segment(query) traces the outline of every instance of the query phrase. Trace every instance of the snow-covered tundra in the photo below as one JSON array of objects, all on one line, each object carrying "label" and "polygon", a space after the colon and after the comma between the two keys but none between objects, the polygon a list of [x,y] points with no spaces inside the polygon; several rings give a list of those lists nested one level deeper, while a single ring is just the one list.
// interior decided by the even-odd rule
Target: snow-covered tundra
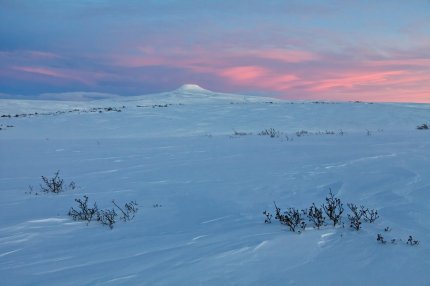
[{"label": "snow-covered tundra", "polygon": [[[161,94],[83,102],[0,100],[0,285],[430,285],[430,130],[418,130],[416,126],[430,122],[430,105],[412,104],[325,102],[289,102],[259,97],[214,93],[192,85],[186,85],[177,90]],[[305,209],[312,205],[321,206],[330,191],[344,203],[343,224],[333,227],[328,220],[318,231],[309,221],[304,231],[293,232],[276,220],[274,202],[283,210],[290,208]],[[101,209],[112,208],[112,199],[119,205],[136,200],[139,209],[134,219],[123,223],[119,218],[111,229],[95,221],[88,223],[73,220],[67,213],[85,195]],[[373,223],[363,223],[358,231],[349,227],[347,202],[378,210],[379,218]],[[51,177],[58,171],[66,186],[73,181],[76,188],[65,187],[59,194],[41,192],[42,176]],[[273,214],[272,224],[264,223],[264,210]],[[418,241],[418,245],[407,244],[409,236]],[[387,243],[376,241],[379,233]]]}]

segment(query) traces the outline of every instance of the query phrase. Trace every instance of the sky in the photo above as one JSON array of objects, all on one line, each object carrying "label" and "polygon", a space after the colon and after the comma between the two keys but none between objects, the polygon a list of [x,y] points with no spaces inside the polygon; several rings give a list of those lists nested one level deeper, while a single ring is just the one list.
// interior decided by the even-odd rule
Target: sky
[{"label": "sky", "polygon": [[430,102],[430,0],[360,0],[331,1],[327,0],[217,0],[127,0],[0,0],[0,98],[34,98],[63,92],[69,96],[75,92],[94,92],[93,96],[107,97],[111,94],[125,96],[168,91],[187,83],[193,83],[214,91],[269,96],[293,100],[320,100],[412,102]]}]

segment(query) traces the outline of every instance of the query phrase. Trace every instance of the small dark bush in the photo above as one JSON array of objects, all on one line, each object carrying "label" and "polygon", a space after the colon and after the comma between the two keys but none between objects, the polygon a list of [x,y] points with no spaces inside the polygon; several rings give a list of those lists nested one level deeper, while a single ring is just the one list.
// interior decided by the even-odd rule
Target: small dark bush
[{"label": "small dark bush", "polygon": [[252,135],[252,133],[242,132],[234,130],[233,129],[234,135],[235,136],[243,136]]},{"label": "small dark bush", "polygon": [[299,137],[306,135],[310,134],[309,133],[309,132],[305,130],[301,130],[296,132],[296,136]]},{"label": "small dark bush", "polygon": [[135,201],[131,201],[125,204],[123,208],[122,208],[116,204],[114,200],[112,200],[112,203],[120,210],[121,214],[120,219],[124,221],[124,222],[129,221],[133,219],[138,209],[137,206],[138,205]]},{"label": "small dark bush", "polygon": [[351,210],[352,214],[348,214],[348,218],[350,222],[350,227],[353,228],[358,231],[360,228],[362,223],[361,220],[362,216],[363,218],[363,213],[362,209],[359,209],[356,205],[352,203],[348,203],[347,205],[350,210]]},{"label": "small dark bush", "polygon": [[315,229],[316,228],[318,229],[325,224],[325,219],[322,208],[317,208],[315,204],[313,203],[311,207],[308,209],[303,211],[305,215],[307,215],[309,221],[313,223]]},{"label": "small dark bush", "polygon": [[76,188],[76,186],[75,181],[74,183],[73,181],[69,183],[68,188],[70,190],[75,190]]},{"label": "small dark bush", "polygon": [[374,209],[369,210],[367,207],[365,210],[364,206],[361,206],[361,211],[363,215],[363,218],[365,222],[372,223],[377,219],[379,218],[378,211]]},{"label": "small dark bush", "polygon": [[97,220],[103,225],[109,226],[110,229],[113,229],[113,226],[116,222],[115,218],[117,217],[117,212],[116,214],[115,209],[111,209],[100,210],[97,214]]},{"label": "small dark bush", "polygon": [[424,123],[424,124],[417,126],[417,129],[420,130],[425,130],[430,129],[430,126],[429,125]]},{"label": "small dark bush", "polygon": [[406,243],[409,245],[414,246],[414,245],[418,245],[419,243],[419,241],[418,240],[414,240],[412,236],[410,235]]},{"label": "small dark bush", "polygon": [[335,197],[330,188],[329,196],[325,198],[327,204],[323,204],[322,207],[324,211],[328,217],[333,223],[333,226],[337,226],[336,225],[341,223],[342,214],[344,210],[340,199]]},{"label": "small dark bush", "polygon": [[377,241],[381,243],[382,244],[386,244],[387,241],[385,241],[383,236],[381,234],[377,234]]},{"label": "small dark bush", "polygon": [[28,186],[28,191],[25,192],[25,194],[29,194],[30,195],[34,194],[35,195],[39,195],[39,193],[34,191],[34,187],[31,185]]},{"label": "small dark bush", "polygon": [[265,223],[271,223],[272,214],[265,210],[263,213],[263,214],[265,217]]},{"label": "small dark bush", "polygon": [[281,209],[277,207],[276,203],[273,204],[275,204],[276,214],[275,219],[279,220],[281,224],[285,224],[289,227],[291,231],[295,232],[298,227],[300,227],[303,231],[306,227],[306,224],[303,219],[301,215],[300,211],[294,208],[290,208],[286,211],[282,213],[281,214]]},{"label": "small dark bush", "polygon": [[73,220],[78,221],[87,221],[87,224],[91,222],[94,219],[92,218],[98,216],[99,211],[96,203],[94,203],[93,207],[88,207],[88,196],[84,195],[82,199],[75,199],[75,200],[78,204],[78,208],[77,210],[72,207],[69,211],[68,215],[72,217]]},{"label": "small dark bush", "polygon": [[280,131],[277,130],[273,128],[269,128],[271,129],[266,129],[258,133],[258,135],[263,136],[270,136],[272,138],[276,138],[280,137]]},{"label": "small dark bush", "polygon": [[[414,239],[410,234],[409,237],[406,242],[406,244],[411,246],[415,246],[419,245],[420,242],[419,241]],[[381,234],[377,234],[377,241],[381,243],[382,244],[386,244],[387,242]],[[403,242],[403,241],[404,240],[400,239],[393,238],[390,240],[391,244],[397,244],[398,241]]]},{"label": "small dark bush", "polygon": [[52,178],[48,178],[44,176],[41,176],[42,180],[44,184],[42,185],[43,184],[40,185],[41,191],[48,193],[55,193],[57,194],[63,191],[63,188],[64,180],[59,177],[59,171],[57,171]]},{"label": "small dark bush", "polygon": [[[45,193],[53,193],[57,194],[64,191],[69,190],[75,190],[77,187],[74,181],[70,182],[67,186],[63,179],[59,176],[60,171],[57,171],[52,178],[44,177],[46,176],[41,176],[43,184],[40,184],[40,191],[44,192]],[[29,194],[33,194],[33,186],[29,186],[30,190]],[[37,191],[35,194],[38,195]]]}]

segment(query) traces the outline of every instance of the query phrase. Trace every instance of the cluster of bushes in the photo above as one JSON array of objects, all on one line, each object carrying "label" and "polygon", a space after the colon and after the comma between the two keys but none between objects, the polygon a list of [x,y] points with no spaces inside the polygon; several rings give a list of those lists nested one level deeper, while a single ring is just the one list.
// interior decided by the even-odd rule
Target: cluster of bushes
[{"label": "cluster of bushes", "polygon": [[[314,203],[308,208],[300,210],[292,207],[288,208],[286,211],[282,211],[274,201],[275,211],[275,219],[278,220],[282,224],[288,226],[290,230],[294,232],[298,230],[300,231],[304,230],[309,222],[313,227],[318,229],[330,223],[335,227],[342,224],[343,226],[343,219],[344,208],[343,204],[339,198],[335,197],[331,190],[325,199],[325,203],[318,206]],[[362,206],[359,207],[352,203],[347,203],[350,212],[347,216],[350,227],[358,231],[361,227],[363,221],[368,223],[372,223],[379,218],[378,211],[373,209],[369,209]],[[272,214],[264,210],[265,220],[266,223],[271,223]]]},{"label": "cluster of bushes", "polygon": [[[337,131],[329,130],[313,132],[312,132],[305,130],[300,130],[289,136],[289,135],[274,128],[268,128],[270,129],[265,129],[257,133],[257,135],[262,136],[267,136],[271,138],[282,138],[287,140],[288,141],[293,141],[293,139],[294,135],[297,137],[301,137],[311,135],[338,135],[342,136],[346,133],[342,130]],[[230,137],[253,135],[253,133],[251,132],[244,132],[233,130],[234,134]]]},{"label": "cluster of bushes", "polygon": [[165,108],[171,106],[180,106],[184,105],[183,103],[179,103],[175,104],[170,103],[166,104],[168,103],[164,104],[160,104],[146,105],[136,105],[136,107],[141,108],[145,108],[149,107],[156,108]]},{"label": "cluster of bushes", "polygon": [[296,136],[299,137],[310,135],[338,135],[342,136],[346,133],[341,129],[339,131],[329,130],[312,132],[305,130],[300,130],[295,133]]},{"label": "cluster of bushes", "polygon": [[[52,178],[44,177],[46,176],[41,176],[42,180],[44,184],[41,184],[40,187],[41,191],[45,192],[46,193],[55,193],[57,194],[65,190],[64,184],[64,180],[59,176],[59,171],[57,171]],[[68,189],[73,190],[77,187],[73,181],[69,184]]]},{"label": "cluster of bushes", "polygon": [[172,104],[163,104],[165,105],[160,104],[156,104],[151,106],[153,107],[151,108],[156,108],[157,107],[161,108],[165,108],[169,106],[170,105]]},{"label": "cluster of bushes", "polygon": [[27,117],[39,115],[39,113],[35,112],[36,113],[21,114],[17,114],[13,115],[9,114],[4,114],[0,116],[2,118],[9,118],[16,117],[14,118],[23,117]]},{"label": "cluster of bushes", "polygon": [[258,135],[263,136],[268,136],[272,138],[279,138],[281,136],[281,132],[273,128],[269,128],[271,129],[266,129],[261,131],[261,132],[258,133]]},{"label": "cluster of bushes", "polygon": [[232,135],[237,136],[244,136],[251,135],[254,133],[250,132],[242,132],[234,130],[233,129],[234,134]]},{"label": "cluster of bushes", "polygon": [[78,112],[83,113],[92,113],[96,112],[100,113],[105,112],[112,112],[110,111],[116,112],[120,112],[127,107],[123,106],[118,108],[116,107],[105,107],[101,108],[101,107],[96,108],[92,108],[88,110],[75,109],[64,111],[47,112],[43,113],[33,112],[35,113],[31,113],[13,114],[15,115],[8,114],[4,114],[0,116],[2,118],[10,118],[15,117],[13,118],[26,117],[30,117],[44,115],[59,115],[69,113],[74,113]]},{"label": "cluster of bushes", "polygon": [[[125,106],[120,107],[122,108],[111,107],[99,108],[91,108],[89,111],[89,112],[95,112],[102,113],[103,111],[106,112],[120,112],[123,110],[120,110],[125,108]],[[88,111],[84,111],[84,112],[88,112]]]},{"label": "cluster of bushes", "polygon": [[430,125],[429,125],[425,123],[422,124],[417,126],[417,129],[420,130],[426,130],[430,129]]},{"label": "cluster of bushes", "polygon": [[[342,136],[344,135],[344,131],[343,130],[339,130],[338,132],[331,130],[312,132],[305,130],[300,130],[294,133],[296,137],[301,137],[311,135],[338,135]],[[288,136],[289,135],[282,132],[273,128],[268,128],[270,129],[265,129],[258,133],[258,135],[263,136],[268,136],[272,138],[277,138],[284,137],[288,140],[293,140],[293,138]]]},{"label": "cluster of bushes", "polygon": [[[88,201],[89,200],[88,196],[84,195],[83,198],[76,198],[77,208],[71,207],[68,214],[74,221],[83,221],[87,222],[87,226],[91,221],[96,221],[112,229],[118,218],[122,221],[126,222],[132,220],[138,210],[138,205],[136,201],[132,201],[125,203],[123,207],[119,205],[112,199],[112,207],[107,209],[99,209],[95,201],[91,206]],[[40,185],[40,191],[44,193],[49,193],[58,194],[66,190],[73,190],[77,187],[73,181],[66,186],[64,179],[61,178],[58,171],[50,178],[41,175],[42,182]],[[34,189],[31,185],[30,188],[29,194],[33,194]],[[36,192],[34,193],[37,195],[40,193]]]},{"label": "cluster of bushes", "polygon": [[[315,135],[335,135],[342,136],[346,133],[341,129],[337,131],[332,130],[316,131],[298,130],[293,134],[289,136],[289,135],[274,128],[268,128],[270,129],[265,129],[257,133],[257,135],[262,136],[268,136],[272,138],[286,138],[287,141],[292,141],[294,136],[294,135],[299,138],[301,137]],[[379,133],[385,131],[382,129],[378,129],[373,131],[366,129],[366,136],[370,136],[377,132]],[[244,132],[239,132],[234,130],[234,136],[252,135],[254,133],[248,132],[250,133]],[[430,128],[430,126],[424,124],[416,128],[418,129],[426,129]]]},{"label": "cluster of bushes", "polygon": [[[410,234],[407,240],[393,238],[389,240],[391,244],[397,244],[398,242],[402,242],[408,244],[406,245],[414,246],[419,245],[420,242],[419,241],[414,239]],[[387,244],[388,241],[383,237],[381,233],[378,233],[376,239],[380,244]],[[391,227],[387,227],[383,230],[386,232],[390,232],[391,231]]]},{"label": "cluster of bushes", "polygon": [[71,207],[68,213],[68,215],[72,217],[73,220],[78,221],[83,221],[87,222],[87,226],[92,220],[98,222],[112,229],[114,225],[117,221],[119,215],[119,219],[125,222],[132,220],[135,216],[138,209],[137,206],[138,205],[135,201],[131,201],[127,203],[122,207],[117,204],[114,200],[112,200],[113,208],[105,209],[99,209],[95,201],[91,207],[88,203],[88,196],[84,195],[82,200],[81,198],[75,199],[75,202],[78,204],[76,209]]},{"label": "cluster of bushes", "polygon": [[[275,219],[279,221],[282,225],[286,225],[290,231],[300,233],[305,230],[309,223],[314,229],[318,229],[329,224],[333,225],[333,227],[340,226],[344,227],[343,215],[345,210],[342,201],[334,195],[330,189],[329,193],[326,197],[324,203],[318,206],[314,203],[308,208],[302,209],[291,207],[284,211],[276,205],[274,201],[275,213]],[[358,206],[353,203],[347,203],[346,205],[350,212],[346,215],[349,227],[357,231],[361,229],[363,222],[370,223],[374,223],[379,217],[377,209],[370,209],[363,206]],[[271,223],[273,216],[271,213],[266,210],[262,213],[265,217],[265,223]],[[406,242],[409,245],[418,245],[419,241],[414,239],[411,235]],[[377,234],[377,240],[384,245],[386,242],[381,234]],[[396,243],[397,239],[392,239],[391,243]],[[384,231],[391,231],[388,226]]]},{"label": "cluster of bushes", "polygon": [[[53,177],[49,178],[44,176],[41,176],[42,182],[39,186],[41,192],[46,193],[51,193],[58,194],[62,192],[67,190],[72,191],[76,189],[76,185],[74,181],[72,181],[68,184],[65,183],[63,179],[59,176],[60,171],[56,171],[58,172],[55,172]],[[30,185],[27,194],[32,194],[39,195],[39,192],[35,191],[33,186]]]},{"label": "cluster of bushes", "polygon": [[6,125],[0,124],[0,130],[2,130],[6,128],[11,128],[15,126],[11,125]]}]

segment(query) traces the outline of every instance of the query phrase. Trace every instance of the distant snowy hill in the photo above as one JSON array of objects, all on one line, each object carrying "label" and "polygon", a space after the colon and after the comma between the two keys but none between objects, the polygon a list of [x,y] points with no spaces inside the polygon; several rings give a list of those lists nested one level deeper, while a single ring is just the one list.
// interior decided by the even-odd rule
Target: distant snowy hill
[{"label": "distant snowy hill", "polygon": [[[290,102],[268,98],[211,92],[196,85],[185,85],[176,90],[157,94],[86,101],[22,100],[0,100],[0,215],[0,285],[273,285],[430,285],[430,130],[417,130],[417,125],[430,124],[430,104],[407,104],[335,102]],[[328,223],[318,230],[309,222],[307,228],[300,234],[292,232],[273,218],[271,224],[265,224],[262,212],[266,210],[274,214],[274,202],[284,210],[292,207],[302,209],[322,204],[330,190],[344,202],[343,225],[335,227]],[[117,221],[112,230],[94,221],[88,224],[74,221],[67,214],[86,194],[92,207],[95,201],[100,209],[111,208],[112,200],[121,205],[130,201],[137,201],[139,209],[134,219],[127,222]],[[380,218],[371,224],[364,222],[359,232],[349,227],[347,202],[378,210]],[[56,194],[40,192],[41,176],[52,177],[57,170],[68,185],[72,180],[78,187]],[[421,243],[413,246],[406,244],[410,235]],[[388,242],[383,244],[376,240],[378,233]]]},{"label": "distant snowy hill", "polygon": [[154,104],[204,104],[218,102],[232,103],[257,102],[281,102],[280,100],[272,98],[255,96],[250,96],[212,92],[194,84],[185,84],[174,91],[136,96],[123,97],[111,94],[100,93],[77,92],[50,94],[42,94],[39,100],[26,100],[0,99],[3,104],[0,104],[0,114],[16,113],[53,112],[62,110],[79,109],[95,107],[114,106],[121,106],[125,104],[156,105]]},{"label": "distant snowy hill", "polygon": [[140,101],[144,104],[159,104],[163,103],[164,104],[168,103],[173,104],[202,104],[219,102],[232,103],[257,102],[280,102],[281,100],[266,97],[252,96],[224,93],[213,92],[194,84],[186,84],[173,91],[150,95],[134,96],[121,99],[117,99],[117,101],[134,102]]}]

